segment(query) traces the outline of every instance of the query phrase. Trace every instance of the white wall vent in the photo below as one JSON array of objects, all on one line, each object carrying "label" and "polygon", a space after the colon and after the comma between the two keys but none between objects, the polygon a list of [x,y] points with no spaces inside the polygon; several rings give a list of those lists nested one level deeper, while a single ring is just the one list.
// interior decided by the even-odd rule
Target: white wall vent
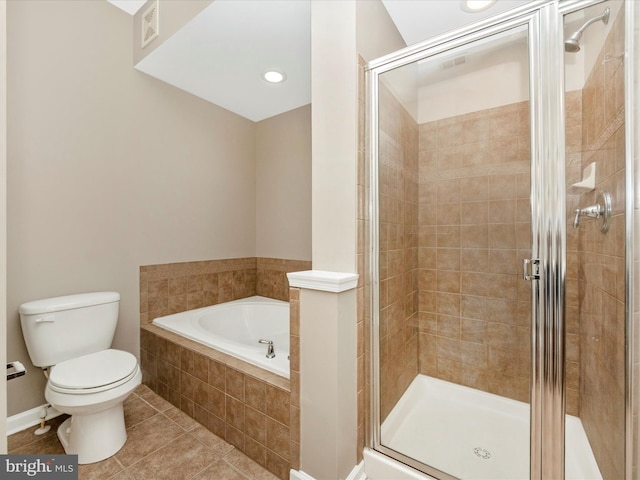
[{"label": "white wall vent", "polygon": [[141,20],[142,23],[141,28],[141,48],[144,48],[152,42],[159,34],[159,18],[158,9],[159,5],[158,0],[156,0],[142,13]]}]

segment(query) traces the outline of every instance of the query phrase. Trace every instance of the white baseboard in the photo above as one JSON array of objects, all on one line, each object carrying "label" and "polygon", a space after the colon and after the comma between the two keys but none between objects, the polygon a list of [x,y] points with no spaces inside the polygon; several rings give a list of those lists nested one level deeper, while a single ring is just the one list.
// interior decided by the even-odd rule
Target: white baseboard
[{"label": "white baseboard", "polygon": [[[40,424],[40,420],[43,414],[44,405],[26,411],[13,415],[7,418],[7,436],[24,430],[30,427],[35,426]],[[54,418],[62,414],[51,406],[46,407],[47,411],[46,420]]]},{"label": "white baseboard", "polygon": [[[359,464],[355,466],[345,480],[367,480],[364,472],[364,463],[360,462]],[[302,471],[296,470],[290,470],[290,480],[315,480],[313,477]]]},{"label": "white baseboard", "polygon": [[302,471],[290,469],[290,480],[315,480],[314,478]]},{"label": "white baseboard", "polygon": [[355,466],[349,475],[346,480],[366,480],[366,477],[364,467],[364,461],[362,461],[357,465]]}]

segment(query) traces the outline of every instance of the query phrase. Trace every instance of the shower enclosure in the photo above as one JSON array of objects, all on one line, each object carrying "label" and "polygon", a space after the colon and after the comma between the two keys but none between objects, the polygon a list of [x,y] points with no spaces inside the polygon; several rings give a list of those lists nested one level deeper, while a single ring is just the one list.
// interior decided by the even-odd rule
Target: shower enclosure
[{"label": "shower enclosure", "polygon": [[435,478],[536,479],[610,479],[633,478],[632,350],[633,212],[633,87],[633,2],[609,1],[536,2],[373,61],[367,65],[369,135],[369,218],[368,258],[371,305],[370,429],[369,450]]}]

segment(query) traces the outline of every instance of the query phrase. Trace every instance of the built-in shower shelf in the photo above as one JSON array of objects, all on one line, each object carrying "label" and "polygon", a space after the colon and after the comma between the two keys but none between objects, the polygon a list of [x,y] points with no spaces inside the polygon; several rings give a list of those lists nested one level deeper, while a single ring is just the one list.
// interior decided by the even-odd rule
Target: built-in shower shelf
[{"label": "built-in shower shelf", "polygon": [[596,171],[596,163],[594,162],[585,167],[583,171],[582,180],[578,182],[571,185],[571,189],[578,192],[582,193],[594,190],[595,189]]}]

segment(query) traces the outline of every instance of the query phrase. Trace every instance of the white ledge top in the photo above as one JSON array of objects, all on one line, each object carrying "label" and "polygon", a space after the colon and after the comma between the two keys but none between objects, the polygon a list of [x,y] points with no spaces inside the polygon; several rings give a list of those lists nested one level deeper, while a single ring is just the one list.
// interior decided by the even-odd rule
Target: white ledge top
[{"label": "white ledge top", "polygon": [[359,278],[358,274],[315,270],[308,270],[310,271],[292,272],[287,274],[290,286],[293,287],[317,290],[338,293],[350,290],[356,288]]}]

